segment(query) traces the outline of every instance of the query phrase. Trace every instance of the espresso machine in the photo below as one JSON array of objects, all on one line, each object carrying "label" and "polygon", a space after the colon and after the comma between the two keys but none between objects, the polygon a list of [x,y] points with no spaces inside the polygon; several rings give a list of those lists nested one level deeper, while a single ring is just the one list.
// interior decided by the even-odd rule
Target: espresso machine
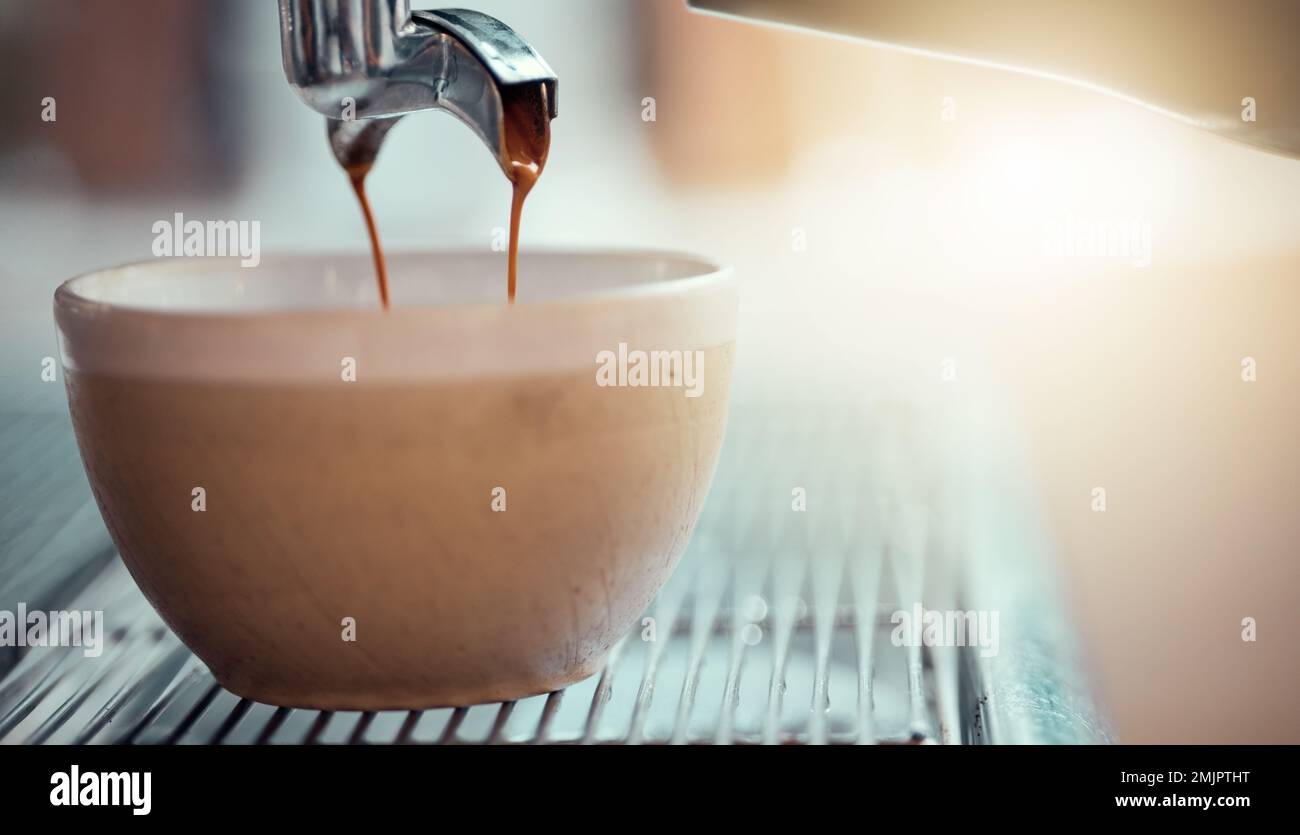
[{"label": "espresso machine", "polygon": [[1145,0],[1137,4],[1120,0],[982,0],[978,3],[958,4],[932,0],[686,0],[696,11],[853,38],[878,47],[901,50],[934,58],[1035,75],[1114,96],[1188,124],[1273,153],[1300,158],[1300,62],[1294,61],[1294,41],[1300,30],[1300,5],[1288,0],[1253,0],[1228,5],[1210,0]]},{"label": "espresso machine", "polygon": [[[493,743],[902,743],[1103,742],[1113,738],[1061,601],[1065,598],[1040,556],[1051,548],[1042,531],[1013,510],[1028,503],[1014,467],[991,456],[972,462],[974,505],[964,510],[983,525],[964,533],[971,559],[944,596],[1002,612],[1005,635],[999,655],[986,657],[974,648],[896,647],[889,642],[891,608],[921,595],[904,553],[946,536],[941,513],[918,519],[887,550],[869,508],[895,501],[900,471],[928,448],[907,430],[917,423],[910,412],[879,423],[878,444],[862,456],[827,456],[827,440],[878,420],[871,412],[822,410],[733,421],[712,495],[681,569],[648,610],[666,637],[646,643],[635,628],[591,681],[515,702],[406,712],[332,713],[252,703],[222,689],[201,662],[174,637],[131,583],[90,501],[62,508],[60,528],[14,556],[25,567],[0,583],[0,598],[93,610],[110,601],[120,631],[103,666],[81,663],[75,650],[0,654],[0,742]],[[815,30],[952,61],[1027,73],[1113,95],[1185,123],[1283,156],[1300,157],[1300,64],[1288,58],[1300,18],[1300,5],[1284,0],[1251,0],[1230,16],[1200,0],[1149,0],[1139,5],[1100,0],[1082,6],[1061,0],[984,0],[976,13],[934,0],[686,0],[700,12]],[[326,120],[333,151],[344,166],[373,163],[388,129],[411,112],[442,109],[473,130],[508,175],[502,122],[507,101],[531,100],[539,120],[557,116],[557,76],[530,44],[498,19],[467,10],[411,11],[408,0],[279,0],[284,75],[305,104]],[[836,479],[822,524],[798,529],[784,515],[759,513],[754,484],[797,483],[799,462],[815,460]],[[820,572],[777,559],[808,551],[875,556],[867,572]],[[720,570],[718,556],[741,554],[771,570],[770,579]],[[31,443],[22,470],[52,469]],[[75,451],[65,449],[67,468],[76,469]],[[1160,42],[1159,60],[1144,47]]]},{"label": "espresso machine", "polygon": [[[893,643],[891,613],[936,585],[918,570],[928,543],[948,536],[932,515],[907,512],[905,530],[887,531],[874,514],[878,508],[908,502],[898,486],[916,480],[906,469],[924,456],[913,415],[885,406],[756,415],[732,423],[705,514],[677,571],[645,613],[662,630],[660,640],[643,639],[644,619],[616,645],[599,673],[571,687],[513,702],[413,711],[331,712],[256,703],[225,690],[148,605],[115,555],[92,502],[70,512],[68,524],[25,564],[30,572],[0,587],[0,600],[33,599],[94,610],[110,599],[120,632],[102,666],[80,663],[75,649],[0,658],[0,743],[576,743],[959,744],[1108,741],[1111,735],[1060,602],[1062,596],[1039,556],[1048,546],[1012,512],[1017,503],[988,500],[1020,490],[1010,468],[995,461],[970,462],[984,505],[968,509],[983,524],[969,535],[970,571],[942,577],[936,601],[1002,612],[1008,639],[993,656],[974,646],[927,647]],[[498,20],[469,10],[410,12],[408,0],[279,0],[285,76],[304,102],[326,120],[334,154],[345,167],[373,163],[388,130],[408,113],[445,110],[475,132],[508,174],[503,121],[506,102],[533,101],[539,120],[556,116],[556,76],[528,43]],[[818,462],[827,479],[825,507],[805,525],[790,513],[763,513],[761,484],[794,483],[804,462]],[[750,12],[808,11],[821,4],[755,4]],[[827,454],[861,435],[875,440],[858,455]],[[806,559],[813,553],[835,555],[828,561]]]}]

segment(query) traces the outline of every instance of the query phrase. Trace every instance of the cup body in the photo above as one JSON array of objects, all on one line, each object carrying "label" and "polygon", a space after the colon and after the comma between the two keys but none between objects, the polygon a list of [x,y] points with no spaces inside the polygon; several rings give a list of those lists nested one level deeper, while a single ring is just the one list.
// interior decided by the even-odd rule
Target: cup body
[{"label": "cup body", "polygon": [[[413,709],[515,699],[564,687],[593,673],[671,573],[689,539],[710,482],[725,428],[735,336],[736,286],[729,272],[697,259],[657,254],[536,254],[521,261],[521,303],[503,305],[504,261],[486,253],[394,255],[392,311],[379,311],[367,256],[269,257],[253,272],[220,260],[160,261],[83,276],[62,286],[54,299],[71,412],[88,478],[114,542],[141,589],[167,623],[230,691],[261,702],[324,709]],[[667,360],[657,386],[599,373],[609,358],[679,352],[699,362],[688,388]]]}]

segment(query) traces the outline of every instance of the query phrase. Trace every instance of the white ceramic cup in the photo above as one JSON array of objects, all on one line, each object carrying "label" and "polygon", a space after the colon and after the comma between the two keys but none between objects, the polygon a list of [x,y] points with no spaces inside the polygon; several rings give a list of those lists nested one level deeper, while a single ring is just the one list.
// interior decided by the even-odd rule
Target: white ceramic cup
[{"label": "white ceramic cup", "polygon": [[[521,258],[519,303],[505,305],[505,260],[499,253],[392,254],[392,310],[381,311],[368,255],[268,257],[250,271],[227,259],[173,259],[112,269],[69,280],[54,295],[72,419],[91,485],[116,546],[144,593],[177,635],[238,695],[274,704],[330,709],[411,709],[515,699],[560,688],[593,673],[670,574],[691,533],[710,483],[725,426],[735,339],[737,288],[731,272],[696,258],[658,253],[528,253]],[[642,376],[652,360],[663,373]]]}]

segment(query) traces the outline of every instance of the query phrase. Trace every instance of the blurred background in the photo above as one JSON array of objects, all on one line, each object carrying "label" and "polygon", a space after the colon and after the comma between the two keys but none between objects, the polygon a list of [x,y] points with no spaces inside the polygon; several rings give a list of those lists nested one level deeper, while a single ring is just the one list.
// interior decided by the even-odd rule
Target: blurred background
[{"label": "blurred background", "polygon": [[[1300,627],[1300,335],[1300,162],[1256,151],[1095,93],[1029,77],[693,15],[677,0],[482,0],[474,8],[503,19],[532,42],[561,78],[549,168],[528,203],[523,246],[657,246],[698,252],[735,265],[744,282],[737,401],[813,405],[874,398],[889,390],[932,403],[992,399],[1023,444],[1025,486],[1042,502],[1102,699],[1125,742],[1300,742],[1300,656],[1290,636]],[[153,222],[182,211],[188,218],[260,220],[264,250],[365,248],[367,238],[346,181],[328,153],[322,120],[300,103],[283,78],[275,8],[262,0],[196,4],[153,0],[92,0],[63,4],[7,0],[0,8],[0,247],[0,410],[32,428],[67,419],[62,385],[41,381],[41,359],[58,355],[50,309],[54,287],[77,272],[150,257]],[[453,119],[433,113],[406,119],[393,133],[368,184],[383,239],[391,249],[490,243],[508,222],[509,186],[478,140]],[[1117,231],[1147,245],[1123,253],[1094,243]],[[1242,641],[1242,618],[1257,620],[1258,641]],[[56,100],[56,121],[41,120],[45,97]],[[1106,489],[1106,511],[1093,510],[1096,487]],[[5,479],[37,478],[6,466]],[[1242,380],[1247,357],[1258,376]]]}]

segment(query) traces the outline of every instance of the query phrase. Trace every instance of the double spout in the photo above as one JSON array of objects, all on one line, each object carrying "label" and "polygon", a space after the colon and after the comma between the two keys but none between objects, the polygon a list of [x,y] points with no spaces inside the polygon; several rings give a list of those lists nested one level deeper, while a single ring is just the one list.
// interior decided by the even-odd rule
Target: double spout
[{"label": "double spout", "polygon": [[512,177],[512,164],[507,147],[509,111],[530,111],[532,119],[548,121],[556,116],[557,77],[539,54],[513,30],[489,15],[462,9],[410,12],[408,0],[278,0],[284,64],[287,80],[306,104],[329,120],[330,142],[336,156],[345,167],[372,164],[385,135],[397,118],[415,111],[438,109],[453,114],[483,141],[508,177]]}]

